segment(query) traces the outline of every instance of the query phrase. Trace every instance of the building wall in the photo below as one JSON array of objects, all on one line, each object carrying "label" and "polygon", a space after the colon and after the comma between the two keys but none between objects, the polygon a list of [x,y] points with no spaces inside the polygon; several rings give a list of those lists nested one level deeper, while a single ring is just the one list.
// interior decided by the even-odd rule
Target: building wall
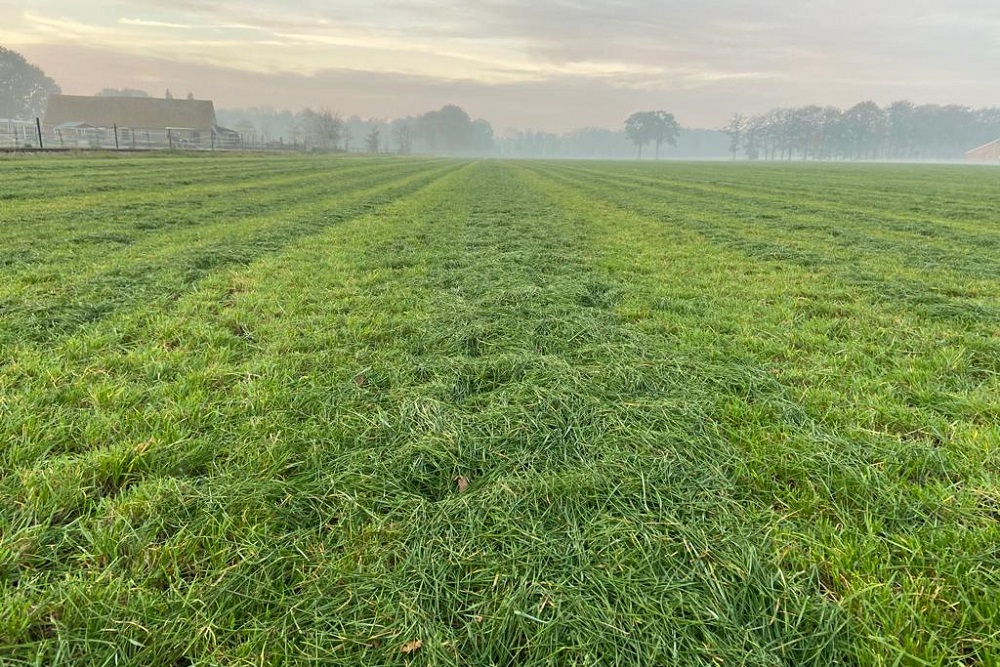
[{"label": "building wall", "polygon": [[966,154],[966,160],[976,162],[1000,162],[1000,140],[998,140]]}]

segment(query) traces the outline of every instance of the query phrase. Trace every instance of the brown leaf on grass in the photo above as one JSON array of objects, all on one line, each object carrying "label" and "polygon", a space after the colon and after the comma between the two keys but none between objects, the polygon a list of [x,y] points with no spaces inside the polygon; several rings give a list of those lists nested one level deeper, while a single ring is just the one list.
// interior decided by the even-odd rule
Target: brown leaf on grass
[{"label": "brown leaf on grass", "polygon": [[354,379],[355,384],[359,387],[363,387],[367,386],[368,382],[367,378],[362,375],[357,375]]},{"label": "brown leaf on grass", "polygon": [[400,652],[408,655],[413,653],[421,649],[423,645],[422,640],[418,639],[405,644],[400,648]]},{"label": "brown leaf on grass", "polygon": [[465,493],[469,486],[469,481],[465,476],[460,476],[455,478],[459,493]]}]

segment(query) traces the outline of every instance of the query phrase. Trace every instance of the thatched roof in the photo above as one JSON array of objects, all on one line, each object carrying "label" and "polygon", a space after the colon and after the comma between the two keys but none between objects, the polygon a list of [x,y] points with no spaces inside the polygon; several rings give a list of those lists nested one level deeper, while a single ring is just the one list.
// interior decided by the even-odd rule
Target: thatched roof
[{"label": "thatched roof", "polygon": [[67,123],[86,123],[97,127],[110,128],[116,124],[122,128],[150,129],[179,128],[208,131],[216,124],[214,106],[211,101],[195,100],[174,100],[150,98],[120,97],[95,97],[60,95],[53,95],[49,99],[44,121],[48,125],[61,125]]}]

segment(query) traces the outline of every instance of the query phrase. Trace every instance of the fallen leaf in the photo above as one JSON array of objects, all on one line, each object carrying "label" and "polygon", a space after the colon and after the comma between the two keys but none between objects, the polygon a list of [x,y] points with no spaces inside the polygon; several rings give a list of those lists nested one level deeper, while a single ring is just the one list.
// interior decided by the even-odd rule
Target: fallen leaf
[{"label": "fallen leaf", "polygon": [[411,654],[421,649],[423,645],[422,640],[418,639],[405,644],[401,647],[400,652],[404,654]]},{"label": "fallen leaf", "polygon": [[354,378],[355,384],[359,387],[363,387],[367,386],[368,382],[367,378],[363,375],[359,375]]},{"label": "fallen leaf", "polygon": [[457,483],[459,493],[463,493],[467,490],[469,486],[469,482],[467,478],[463,476],[460,476],[455,479],[456,485]]}]

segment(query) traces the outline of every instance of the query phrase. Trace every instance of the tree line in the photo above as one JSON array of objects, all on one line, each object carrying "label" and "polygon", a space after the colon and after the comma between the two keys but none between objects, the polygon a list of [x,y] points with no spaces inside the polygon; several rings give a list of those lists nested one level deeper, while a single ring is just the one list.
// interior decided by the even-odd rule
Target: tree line
[{"label": "tree line", "polygon": [[[527,130],[506,130],[497,136],[489,122],[472,118],[459,106],[447,105],[438,110],[394,120],[345,118],[328,109],[305,109],[299,112],[279,111],[265,107],[218,111],[220,124],[238,131],[246,146],[263,147],[290,145],[311,150],[340,150],[350,152],[422,153],[471,156],[500,155],[514,157],[642,158],[644,148],[652,144],[655,157],[710,159],[741,156],[753,160],[960,160],[968,150],[1000,138],[1000,107],[975,109],[959,105],[919,105],[903,99],[883,107],[869,100],[845,109],[813,105],[791,108],[779,108],[757,115],[734,114],[722,130],[682,129],[672,114],[662,110],[635,112],[627,118],[621,129],[586,128],[560,134]],[[0,119],[30,120],[43,114],[48,97],[61,91],[57,83],[17,53],[0,45]],[[107,96],[150,96],[145,90],[127,89],[105,89],[96,94]],[[169,89],[164,97],[174,98]]]},{"label": "tree line", "polygon": [[[496,140],[498,153],[504,157],[518,158],[583,159],[636,159],[639,147],[626,133],[624,128],[617,130],[595,127],[588,127],[560,133],[522,129],[506,129],[498,133]],[[721,131],[678,127],[674,144],[663,140],[659,153],[659,158],[678,159],[726,159],[728,147],[727,137]],[[642,147],[654,142],[640,140]]]},{"label": "tree line", "polygon": [[734,159],[741,155],[752,160],[960,160],[970,149],[1000,138],[1000,107],[975,109],[959,105],[918,105],[903,99],[883,108],[872,101],[861,102],[845,110],[834,107],[807,106],[794,108],[776,108],[763,114],[747,116],[735,114],[723,130],[730,138],[729,151]]},{"label": "tree line", "polygon": [[344,119],[337,113],[326,108],[315,109],[307,108],[299,112],[262,107],[218,111],[219,122],[239,132],[246,145],[269,147],[287,144],[309,150],[335,150],[374,153],[390,152],[399,154],[422,153],[468,156],[493,154],[495,149],[493,128],[486,120],[471,118],[467,112],[455,105],[447,105],[438,110],[398,119],[363,119],[355,115]]},{"label": "tree line", "polygon": [[[407,154],[414,152],[466,156],[495,154],[494,131],[486,120],[472,118],[458,106],[447,105],[438,110],[391,121],[380,119],[363,120],[356,116],[345,119],[329,109],[305,109],[299,112],[283,111],[262,107],[240,110],[220,110],[217,115],[219,123],[237,131],[245,145],[256,147],[279,147],[286,143],[310,150],[337,150],[372,153],[389,152]],[[49,96],[62,92],[57,83],[17,52],[0,46],[0,119],[29,120],[43,116]],[[128,88],[105,88],[94,95],[108,97],[152,97],[147,91]],[[172,92],[167,88],[163,98],[174,99]],[[194,99],[193,93],[187,93],[187,99]]]}]

